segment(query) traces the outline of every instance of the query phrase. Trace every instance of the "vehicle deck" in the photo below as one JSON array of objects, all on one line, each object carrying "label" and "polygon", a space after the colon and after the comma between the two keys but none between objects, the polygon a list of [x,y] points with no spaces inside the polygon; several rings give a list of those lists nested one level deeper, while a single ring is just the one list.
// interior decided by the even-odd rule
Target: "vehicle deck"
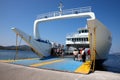
[{"label": "vehicle deck", "polygon": [[[31,58],[33,59],[28,59],[14,60],[0,60],[0,62],[6,62],[11,64],[15,64],[25,66],[37,68],[44,69],[53,70],[60,71],[71,72],[75,73],[73,72],[78,73],[82,73],[85,71],[82,72],[80,71],[81,67],[84,71],[83,67],[85,67],[83,62],[79,61],[72,60],[74,59],[72,58],[52,58],[40,60],[39,58]],[[88,65],[87,67],[88,73],[89,71],[88,67],[89,67]]]}]

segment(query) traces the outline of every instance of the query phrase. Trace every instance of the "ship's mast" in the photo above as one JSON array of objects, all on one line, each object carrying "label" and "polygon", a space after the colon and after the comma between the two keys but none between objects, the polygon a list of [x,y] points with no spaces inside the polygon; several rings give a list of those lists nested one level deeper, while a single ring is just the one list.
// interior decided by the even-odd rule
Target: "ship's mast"
[{"label": "ship's mast", "polygon": [[61,9],[64,7],[62,3],[61,1],[59,4],[59,8],[58,6],[60,15],[62,15],[63,10]]}]

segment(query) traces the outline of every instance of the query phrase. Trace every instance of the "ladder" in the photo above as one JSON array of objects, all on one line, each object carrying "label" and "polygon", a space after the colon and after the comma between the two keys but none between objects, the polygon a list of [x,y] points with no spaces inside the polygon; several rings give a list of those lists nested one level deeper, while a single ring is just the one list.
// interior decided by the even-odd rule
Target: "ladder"
[{"label": "ladder", "polygon": [[92,51],[91,62],[92,60],[91,69],[93,73],[95,69],[95,65],[96,55],[96,27],[93,28],[93,32],[92,41],[93,41],[92,45],[92,49],[91,53]]}]

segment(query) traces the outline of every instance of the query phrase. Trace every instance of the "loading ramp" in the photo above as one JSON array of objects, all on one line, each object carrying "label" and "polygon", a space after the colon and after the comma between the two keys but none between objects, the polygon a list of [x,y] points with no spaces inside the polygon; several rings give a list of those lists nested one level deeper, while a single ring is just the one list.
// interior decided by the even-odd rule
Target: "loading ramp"
[{"label": "loading ramp", "polygon": [[[89,35],[90,46],[91,54],[91,58],[88,62],[87,60],[86,62],[81,64],[80,66],[79,64],[79,68],[78,66],[74,72],[78,73],[87,74],[91,71],[94,72],[95,65],[96,53],[96,28],[91,28],[90,26],[89,30],[90,28],[89,32],[90,30]],[[58,62],[58,63],[62,61],[63,60],[58,61],[60,60],[57,61],[49,62],[41,64],[42,63],[35,65],[30,65],[33,67],[40,65],[45,65],[55,63],[53,62]],[[17,33],[17,35],[22,35],[19,33]],[[17,29],[14,29],[14,30],[18,32]],[[13,61],[8,61],[9,62],[15,62]],[[54,68],[52,69],[56,69],[56,70],[58,69]],[[4,61],[4,62],[8,62],[6,61]],[[22,37],[24,40],[23,36]],[[47,69],[49,69],[48,67]],[[66,71],[65,69],[64,71]],[[19,30],[19,32],[20,32],[20,31]],[[92,34],[92,35],[91,36],[91,34]],[[30,41],[30,40],[29,39],[29,41]],[[23,61],[24,61],[24,60],[23,59]],[[67,63],[66,62],[66,64],[67,64]],[[61,63],[61,65],[62,65],[62,64]],[[62,70],[62,69],[61,68],[61,70]],[[68,70],[69,70],[69,69],[68,68]]]}]

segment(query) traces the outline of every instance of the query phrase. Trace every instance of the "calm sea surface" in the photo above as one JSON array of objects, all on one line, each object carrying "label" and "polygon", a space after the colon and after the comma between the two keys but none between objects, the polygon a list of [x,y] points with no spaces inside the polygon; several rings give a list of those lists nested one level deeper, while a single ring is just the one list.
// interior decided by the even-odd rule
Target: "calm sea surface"
[{"label": "calm sea surface", "polygon": [[38,58],[38,56],[34,53],[31,51],[18,51],[18,54],[16,54],[16,50],[0,50],[0,60],[4,60],[2,59],[6,60],[10,59],[14,59],[15,55],[16,55],[18,59],[31,58]]},{"label": "calm sea surface", "polygon": [[120,73],[120,53],[111,53],[113,54],[109,54],[108,59],[103,63],[103,67],[108,71],[110,71]]},{"label": "calm sea surface", "polygon": [[[102,67],[101,70],[104,70],[112,72],[120,73],[120,53],[116,53],[112,54],[109,54],[108,59],[104,62]],[[13,59],[15,58],[16,51],[14,50],[0,50],[0,60],[4,60]],[[30,51],[18,51],[17,58],[18,56],[18,59],[32,58],[39,58],[34,52]]]}]

